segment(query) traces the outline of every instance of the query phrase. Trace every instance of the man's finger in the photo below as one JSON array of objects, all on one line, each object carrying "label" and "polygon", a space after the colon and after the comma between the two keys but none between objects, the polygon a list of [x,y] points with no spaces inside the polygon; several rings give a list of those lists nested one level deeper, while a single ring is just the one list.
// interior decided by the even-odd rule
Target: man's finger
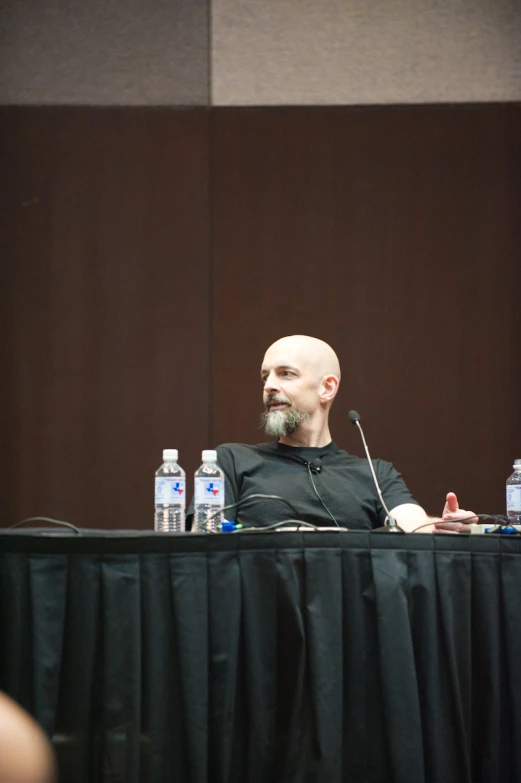
[{"label": "man's finger", "polygon": [[448,529],[448,527],[438,526],[438,524],[437,524],[433,527],[435,527],[434,531],[435,533],[446,534],[459,535],[459,531],[457,530],[452,529]]},{"label": "man's finger", "polygon": [[444,522],[435,523],[435,530],[441,532],[468,533],[470,533],[470,526],[467,524],[462,522],[458,522],[442,521]]},{"label": "man's finger", "polygon": [[472,511],[466,511],[459,509],[457,513],[451,514],[445,514],[441,521],[446,522],[463,522],[467,524],[474,524],[479,522],[478,516],[477,518]]},{"label": "man's finger", "polygon": [[448,492],[446,498],[446,503],[443,512],[442,516],[448,514],[457,512],[459,507],[457,497],[454,492]]}]

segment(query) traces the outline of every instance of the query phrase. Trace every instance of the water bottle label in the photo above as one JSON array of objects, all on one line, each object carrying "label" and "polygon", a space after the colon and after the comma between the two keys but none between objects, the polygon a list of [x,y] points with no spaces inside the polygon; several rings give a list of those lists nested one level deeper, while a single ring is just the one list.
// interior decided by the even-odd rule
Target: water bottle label
[{"label": "water bottle label", "polygon": [[210,478],[198,477],[195,481],[195,504],[209,504],[217,506],[224,505],[225,485],[225,479],[217,477]]},{"label": "water bottle label", "polygon": [[184,508],[186,505],[186,479],[178,477],[156,477],[155,484],[155,504],[158,505],[179,505]]},{"label": "water bottle label", "polygon": [[521,485],[512,485],[506,487],[506,498],[507,512],[510,511],[521,512]]}]

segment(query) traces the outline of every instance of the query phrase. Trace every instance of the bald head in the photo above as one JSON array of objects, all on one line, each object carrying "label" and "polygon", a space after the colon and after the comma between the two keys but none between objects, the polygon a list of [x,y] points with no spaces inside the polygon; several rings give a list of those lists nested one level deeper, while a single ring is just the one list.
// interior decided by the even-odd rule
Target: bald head
[{"label": "bald head", "polygon": [[265,360],[276,354],[281,357],[286,356],[304,366],[318,378],[328,375],[333,375],[340,380],[340,367],[338,359],[333,349],[325,341],[306,335],[293,335],[279,339],[268,348],[265,356]]},{"label": "bald head", "polygon": [[265,409],[261,421],[267,434],[288,445],[313,446],[327,445],[331,440],[328,424],[328,414],[338,389],[340,378],[340,369],[338,359],[332,348],[322,340],[304,335],[294,335],[279,339],[269,347],[264,357],[261,372],[263,387],[263,398]]}]

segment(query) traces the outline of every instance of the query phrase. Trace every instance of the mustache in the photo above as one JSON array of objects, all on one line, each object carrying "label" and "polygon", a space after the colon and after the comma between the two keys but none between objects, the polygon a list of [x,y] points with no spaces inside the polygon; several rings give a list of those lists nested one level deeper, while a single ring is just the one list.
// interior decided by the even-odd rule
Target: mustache
[{"label": "mustache", "polygon": [[274,403],[277,404],[284,404],[291,405],[290,401],[287,399],[279,396],[276,393],[268,394],[264,401],[264,406],[267,411],[270,404]]}]

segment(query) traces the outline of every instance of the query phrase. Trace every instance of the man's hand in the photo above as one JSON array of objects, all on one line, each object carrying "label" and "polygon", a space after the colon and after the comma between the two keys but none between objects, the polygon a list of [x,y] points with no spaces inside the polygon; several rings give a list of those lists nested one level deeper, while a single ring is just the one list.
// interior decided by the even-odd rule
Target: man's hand
[{"label": "man's hand", "polygon": [[454,533],[470,533],[470,526],[479,521],[472,511],[469,511],[459,508],[457,497],[455,493],[449,492],[446,497],[446,502],[443,511],[441,520],[434,522],[435,531]]}]

